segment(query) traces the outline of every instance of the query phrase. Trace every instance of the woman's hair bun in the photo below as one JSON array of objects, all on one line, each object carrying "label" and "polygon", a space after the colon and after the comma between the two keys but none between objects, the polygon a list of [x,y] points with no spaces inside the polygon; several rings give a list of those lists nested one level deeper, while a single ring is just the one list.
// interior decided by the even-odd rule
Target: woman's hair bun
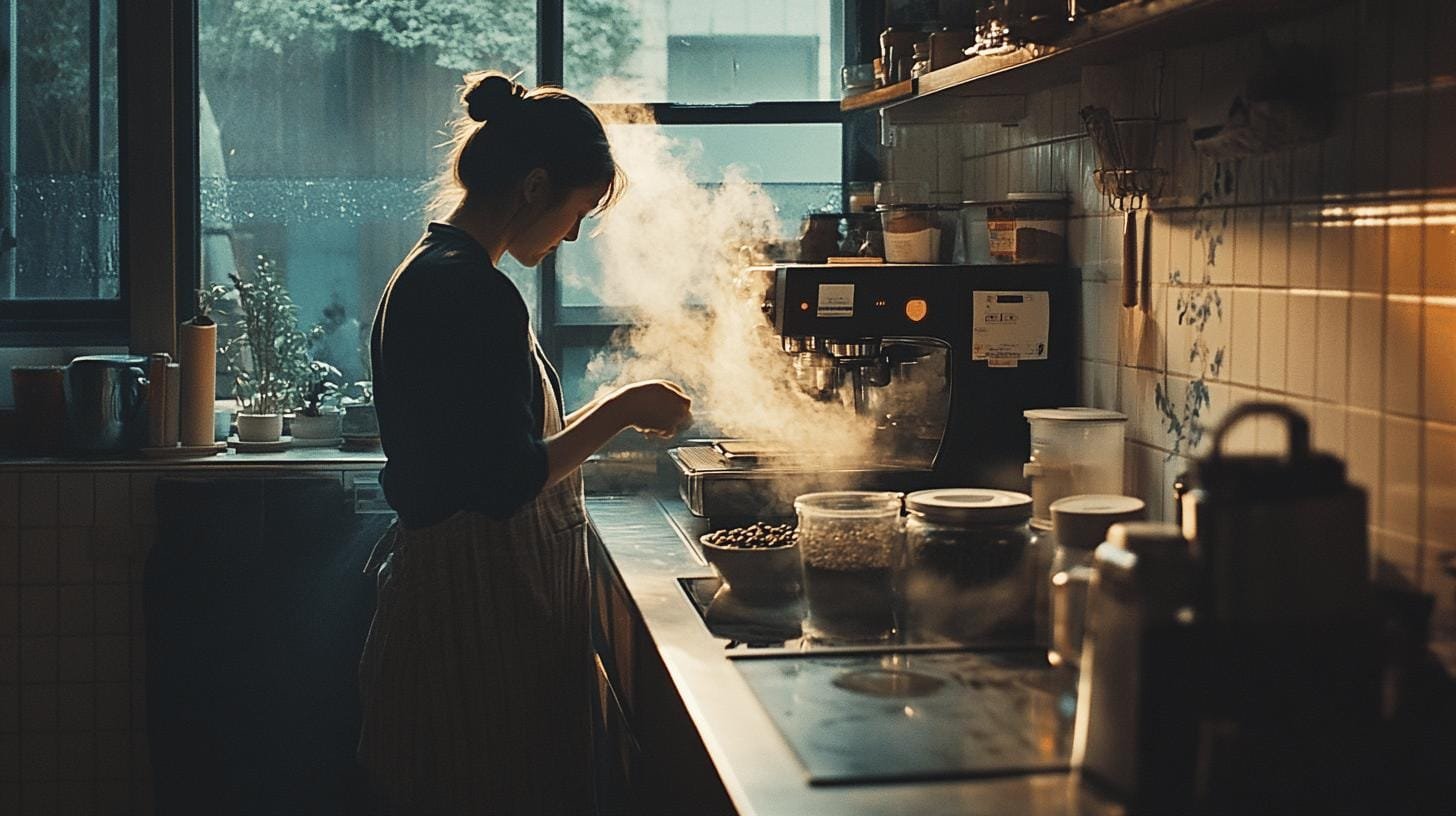
[{"label": "woman's hair bun", "polygon": [[514,111],[525,101],[528,89],[503,74],[491,72],[466,75],[467,87],[462,97],[468,116],[476,122],[495,120]]}]

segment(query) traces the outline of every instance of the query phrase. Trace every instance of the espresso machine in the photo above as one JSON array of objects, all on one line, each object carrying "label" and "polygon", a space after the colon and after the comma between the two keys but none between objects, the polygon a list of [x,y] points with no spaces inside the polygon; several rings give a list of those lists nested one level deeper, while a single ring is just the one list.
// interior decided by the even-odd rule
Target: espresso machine
[{"label": "espresso machine", "polygon": [[678,472],[680,493],[694,515],[715,518],[791,515],[793,495],[825,489],[917,489],[940,486],[975,486],[1024,490],[1022,468],[1029,442],[1023,410],[1074,403],[1078,293],[1076,270],[1058,266],[1012,265],[838,264],[781,265],[750,270],[761,280],[762,305],[773,339],[792,360],[792,375],[799,388],[816,400],[841,402],[875,426],[873,452],[865,461],[819,460],[756,447],[751,440],[727,440],[672,449],[668,456]]}]

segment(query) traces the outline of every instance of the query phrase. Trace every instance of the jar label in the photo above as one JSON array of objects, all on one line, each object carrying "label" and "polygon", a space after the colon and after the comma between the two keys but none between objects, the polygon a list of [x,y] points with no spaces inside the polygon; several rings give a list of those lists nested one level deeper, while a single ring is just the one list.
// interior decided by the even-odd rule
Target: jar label
[{"label": "jar label", "polygon": [[989,246],[991,255],[997,258],[1014,258],[1016,254],[1016,221],[995,221],[987,220],[987,226],[989,237]]},{"label": "jar label", "polygon": [[883,233],[886,260],[891,263],[932,263],[937,261],[936,249],[940,241],[940,230],[935,228],[928,228],[910,232],[894,232],[887,230]]},{"label": "jar label", "polygon": [[1049,293],[1045,291],[988,291],[978,290],[973,292],[972,354],[973,360],[994,361],[997,367],[1007,366],[1011,361],[1047,359],[1050,320]]},{"label": "jar label", "polygon": [[1021,219],[1017,220],[987,220],[990,254],[998,260],[1017,263],[1061,263],[1065,252],[1065,225],[1062,221]]}]

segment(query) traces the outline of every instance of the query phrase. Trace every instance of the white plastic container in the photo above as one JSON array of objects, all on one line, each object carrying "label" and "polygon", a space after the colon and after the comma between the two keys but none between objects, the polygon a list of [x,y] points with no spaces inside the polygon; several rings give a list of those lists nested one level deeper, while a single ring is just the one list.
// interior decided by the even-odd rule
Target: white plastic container
[{"label": "white plastic container", "polygon": [[1081,494],[1123,494],[1123,480],[1125,415],[1115,411],[1082,407],[1026,410],[1023,414],[1030,424],[1030,457],[1022,472],[1030,480],[1033,503],[1032,525],[1044,529],[1052,527],[1050,507],[1053,502],[1066,496]]}]

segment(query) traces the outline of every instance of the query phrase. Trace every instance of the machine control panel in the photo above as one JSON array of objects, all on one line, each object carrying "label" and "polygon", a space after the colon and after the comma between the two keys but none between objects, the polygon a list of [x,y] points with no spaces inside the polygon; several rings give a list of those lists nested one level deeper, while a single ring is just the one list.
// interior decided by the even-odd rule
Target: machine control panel
[{"label": "machine control panel", "polygon": [[986,360],[993,367],[1014,366],[1021,360],[1046,360],[1050,326],[1050,306],[1048,292],[1041,291],[975,290],[972,299],[972,360]]}]

